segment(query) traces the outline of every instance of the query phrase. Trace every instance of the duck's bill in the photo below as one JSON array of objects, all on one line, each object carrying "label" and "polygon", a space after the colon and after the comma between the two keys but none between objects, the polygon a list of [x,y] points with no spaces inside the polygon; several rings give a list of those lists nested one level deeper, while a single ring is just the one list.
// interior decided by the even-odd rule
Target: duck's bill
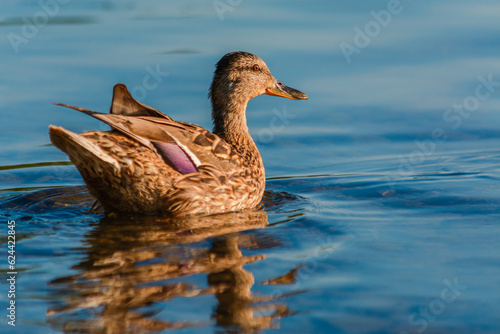
[{"label": "duck's bill", "polygon": [[298,100],[307,100],[308,96],[304,93],[301,92],[293,88],[287,86],[276,80],[274,86],[266,89],[266,94],[268,95],[277,96]]}]

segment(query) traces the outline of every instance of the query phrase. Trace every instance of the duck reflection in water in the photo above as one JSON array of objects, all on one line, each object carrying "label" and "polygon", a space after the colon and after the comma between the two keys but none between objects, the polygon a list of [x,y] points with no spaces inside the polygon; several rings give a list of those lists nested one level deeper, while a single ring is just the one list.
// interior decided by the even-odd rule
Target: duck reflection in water
[{"label": "duck reflection in water", "polygon": [[[258,229],[268,226],[267,215],[262,211],[256,211],[177,219],[161,222],[154,218],[104,218],[87,237],[88,248],[86,259],[73,268],[80,273],[52,281],[49,285],[54,294],[67,295],[63,302],[53,305],[48,312],[48,319],[53,327],[67,332],[108,333],[129,333],[162,331],[167,329],[212,326],[210,319],[199,321],[190,321],[179,319],[178,312],[173,312],[173,322],[167,321],[169,304],[162,304],[177,297],[195,298],[213,293],[218,301],[212,316],[218,327],[230,332],[253,332],[277,326],[275,319],[291,314],[283,300],[284,295],[253,297],[251,289],[255,281],[252,273],[243,268],[245,264],[263,260],[265,255],[245,256],[241,249],[263,250],[280,244],[265,234],[259,234]],[[178,280],[197,274],[207,275],[208,286],[202,288]]]}]

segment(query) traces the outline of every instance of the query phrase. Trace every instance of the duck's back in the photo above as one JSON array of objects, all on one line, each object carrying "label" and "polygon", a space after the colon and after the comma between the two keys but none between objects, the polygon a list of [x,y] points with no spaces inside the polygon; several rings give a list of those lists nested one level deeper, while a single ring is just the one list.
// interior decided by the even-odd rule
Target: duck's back
[{"label": "duck's back", "polygon": [[[88,114],[110,125],[114,130],[109,132],[93,131],[77,134],[60,127],[50,126],[51,141],[56,146],[67,154],[80,172],[91,193],[95,196],[107,211],[180,214],[213,213],[242,210],[255,207],[259,203],[263,193],[265,181],[263,171],[253,169],[245,165],[237,151],[218,136],[197,125],[174,121],[169,117],[132,99],[124,85],[116,86],[110,114],[103,114],[80,108],[64,105]],[[116,101],[122,102],[120,108],[116,108]]]}]

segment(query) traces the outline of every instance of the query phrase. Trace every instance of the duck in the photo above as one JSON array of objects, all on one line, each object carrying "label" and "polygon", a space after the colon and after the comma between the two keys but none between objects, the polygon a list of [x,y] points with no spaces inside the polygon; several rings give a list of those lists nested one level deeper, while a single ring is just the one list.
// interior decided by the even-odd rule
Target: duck
[{"label": "duck", "polygon": [[262,158],[247,126],[246,109],[250,99],[264,94],[298,100],[308,100],[307,94],[283,84],[274,77],[264,61],[252,53],[241,51],[227,53],[217,62],[209,92],[212,109],[213,132],[197,125],[175,120],[165,114],[134,99],[124,84],[115,84],[109,113],[102,113],[62,103],[54,104],[76,110],[102,121],[111,127],[111,131],[89,131],[79,134],[55,125],[49,125],[50,139],[54,146],[66,153],[81,175],[90,193],[95,197],[106,213],[124,213],[154,215],[182,216],[200,214],[205,215],[258,209],[265,190],[265,171]]}]

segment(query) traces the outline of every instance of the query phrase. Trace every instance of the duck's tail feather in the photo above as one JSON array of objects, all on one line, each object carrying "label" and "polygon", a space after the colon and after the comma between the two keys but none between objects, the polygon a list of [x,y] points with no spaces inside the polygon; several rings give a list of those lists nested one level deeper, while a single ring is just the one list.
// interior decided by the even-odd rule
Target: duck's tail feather
[{"label": "duck's tail feather", "polygon": [[97,145],[85,137],[60,127],[51,125],[49,127],[50,138],[53,144],[68,155],[73,163],[78,167],[91,162],[95,164],[102,165],[118,170],[120,169],[119,163]]},{"label": "duck's tail feather", "polygon": [[[174,121],[169,116],[153,108],[141,103],[134,99],[124,84],[116,84],[113,89],[113,95],[110,110],[110,114],[116,115],[131,116],[137,117],[140,116],[148,116],[157,117],[171,121]],[[65,107],[79,111],[91,116],[96,117],[99,115],[103,115],[103,113],[96,112],[91,110],[61,103],[55,103],[52,104]]]},{"label": "duck's tail feather", "polygon": [[113,96],[111,105],[110,110],[110,114],[130,116],[150,116],[164,118],[168,120],[172,120],[170,117],[159,111],[153,108],[141,103],[134,99],[124,84],[116,84],[113,89]]},{"label": "duck's tail feather", "polygon": [[79,111],[91,116],[95,116],[93,115],[98,114],[100,113],[91,110],[66,104],[53,102],[54,105],[62,106],[65,107]]}]

